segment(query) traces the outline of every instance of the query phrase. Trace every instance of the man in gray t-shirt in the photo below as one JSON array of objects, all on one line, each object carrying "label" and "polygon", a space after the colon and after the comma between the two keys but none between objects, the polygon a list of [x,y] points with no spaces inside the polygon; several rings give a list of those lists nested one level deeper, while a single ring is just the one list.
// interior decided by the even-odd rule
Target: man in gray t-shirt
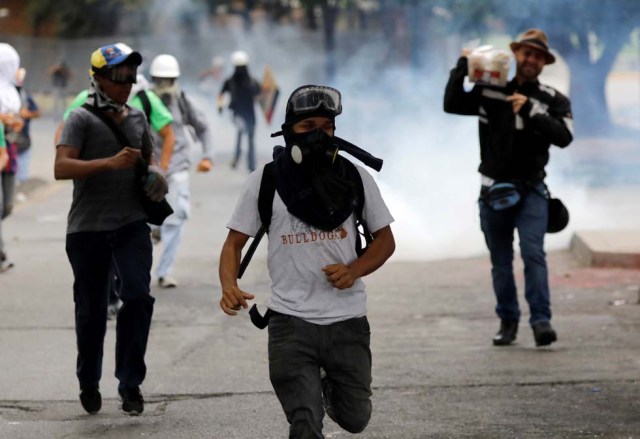
[{"label": "man in gray t-shirt", "polygon": [[[102,370],[102,356],[106,325],[108,293],[115,273],[121,285],[119,292],[123,305],[117,317],[116,334],[116,376],[119,381],[118,392],[122,399],[122,411],[130,415],[138,415],[144,411],[144,401],[139,387],[146,375],[145,354],[155,299],[150,294],[150,272],[152,264],[152,248],[149,229],[140,199],[137,169],[150,162],[152,147],[145,114],[126,105],[132,85],[136,80],[136,70],[142,61],[141,55],[122,43],[100,47],[91,55],[91,83],[86,105],[73,111],[66,122],[57,147],[54,171],[55,179],[73,179],[73,197],[67,224],[66,250],[74,275],[74,292],[77,347],[77,375],[80,387],[80,400],[83,407],[90,414],[98,412],[102,404],[99,386]],[[149,166],[144,190],[150,199],[160,201],[167,192],[167,183],[158,167]],[[100,114],[113,122],[130,144],[123,147]]]},{"label": "man in gray t-shirt", "polygon": [[[371,360],[369,324],[366,315],[366,296],[364,284],[360,278],[378,269],[395,251],[395,242],[390,225],[393,219],[373,179],[366,171],[338,154],[334,136],[336,116],[341,113],[340,92],[330,87],[308,85],[298,88],[289,99],[282,131],[287,146],[280,148],[269,167],[251,173],[228,225],[229,232],[221,253],[219,270],[222,293],[220,307],[228,315],[234,315],[255,296],[240,289],[237,282],[241,251],[250,236],[255,236],[261,223],[262,208],[258,208],[263,173],[272,171],[276,192],[273,197],[268,239],[268,267],[272,283],[269,309],[265,316],[269,329],[269,373],[272,384],[289,422],[291,438],[322,438],[322,420],[325,412],[345,430],[354,433],[363,431],[371,416]],[[363,254],[356,251],[357,232],[354,218],[360,205],[362,218],[368,225],[374,239]]]}]

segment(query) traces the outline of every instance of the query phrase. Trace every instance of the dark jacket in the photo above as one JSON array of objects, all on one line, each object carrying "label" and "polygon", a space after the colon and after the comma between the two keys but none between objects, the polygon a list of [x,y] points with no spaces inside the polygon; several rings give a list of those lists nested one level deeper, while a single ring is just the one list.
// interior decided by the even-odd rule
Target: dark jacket
[{"label": "dark jacket", "polygon": [[[550,145],[565,147],[573,140],[571,105],[569,99],[556,90],[537,81],[518,85],[514,79],[504,87],[475,85],[469,93],[463,89],[463,82],[467,72],[467,57],[461,57],[455,68],[451,70],[444,97],[444,111],[448,113],[479,116],[479,133],[481,154],[480,173],[498,181],[511,180],[542,181],[546,175],[544,168],[548,162]],[[511,103],[504,99],[516,92],[525,95],[529,98],[517,115],[513,113]]]},{"label": "dark jacket", "polygon": [[260,84],[255,79],[250,76],[246,67],[237,67],[233,75],[224,82],[220,94],[229,92],[231,96],[229,107],[233,112],[233,114],[242,118],[247,123],[251,125],[255,125],[255,117],[254,104],[256,97],[260,94],[261,88]]}]

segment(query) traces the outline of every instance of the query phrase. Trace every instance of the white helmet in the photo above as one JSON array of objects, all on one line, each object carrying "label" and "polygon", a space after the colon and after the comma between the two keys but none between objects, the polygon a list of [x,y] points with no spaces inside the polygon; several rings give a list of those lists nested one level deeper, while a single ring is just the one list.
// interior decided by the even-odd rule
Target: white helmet
[{"label": "white helmet", "polygon": [[154,58],[151,64],[150,69],[150,76],[158,78],[178,78],[180,75],[180,71],[179,64],[177,60],[174,56],[167,54],[161,54]]},{"label": "white helmet", "polygon": [[249,63],[249,58],[246,52],[240,50],[232,53],[231,58],[232,64],[235,66],[245,66]]}]

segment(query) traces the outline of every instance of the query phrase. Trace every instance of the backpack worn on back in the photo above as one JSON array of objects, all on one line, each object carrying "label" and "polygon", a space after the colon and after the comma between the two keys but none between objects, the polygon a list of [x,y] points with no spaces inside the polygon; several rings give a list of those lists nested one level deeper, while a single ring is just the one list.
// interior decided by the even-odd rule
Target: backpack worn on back
[{"label": "backpack worn on back", "polygon": [[[243,258],[239,268],[238,278],[241,278],[248,265],[253,254],[264,233],[268,233],[272,215],[272,209],[276,188],[273,162],[265,164],[260,185],[258,200],[258,210],[262,224],[254,239],[250,247]],[[357,169],[353,169],[359,178],[356,178],[357,204],[354,210],[356,229],[356,252],[358,256],[362,255],[373,240],[373,236],[370,232],[366,223],[362,216],[364,204],[364,188],[361,177]],[[356,167],[351,162],[347,161],[348,166]],[[364,248],[362,244],[362,236],[365,241]]]},{"label": "backpack worn on back", "polygon": [[149,124],[151,123],[151,119],[150,119],[152,111],[152,107],[149,99],[147,95],[146,90],[140,90],[136,95],[140,100],[143,108],[143,112],[145,113],[147,120]]}]

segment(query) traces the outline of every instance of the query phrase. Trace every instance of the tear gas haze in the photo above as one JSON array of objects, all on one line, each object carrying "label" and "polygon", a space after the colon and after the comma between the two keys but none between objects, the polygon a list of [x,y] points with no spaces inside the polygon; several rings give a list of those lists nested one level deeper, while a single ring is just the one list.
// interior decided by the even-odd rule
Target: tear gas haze
[{"label": "tear gas haze", "polygon": [[[434,64],[421,67],[389,61],[390,42],[380,35],[362,39],[357,46],[349,42],[349,52],[341,51],[341,38],[348,38],[347,33],[338,35],[338,66],[336,78],[328,84],[340,89],[343,96],[343,113],[336,121],[338,135],[384,159],[381,174],[372,171],[396,220],[392,226],[398,242],[395,260],[421,260],[475,256],[487,253],[479,223],[477,200],[480,186],[477,118],[444,114],[442,101],[449,68],[453,67],[462,47],[458,36],[443,40]],[[195,26],[198,36],[173,35],[167,47],[193,71],[205,68],[213,56],[227,56],[234,50],[241,49],[249,53],[251,74],[261,77],[264,66],[269,65],[275,73],[282,92],[272,127],[267,127],[261,119],[255,133],[259,162],[266,163],[270,158],[273,142],[268,133],[275,131],[282,120],[287,97],[299,85],[310,83],[326,83],[324,76],[325,56],[321,36],[302,31],[294,25],[275,25],[256,21],[249,33],[233,26],[223,32],[200,20]],[[564,201],[571,213],[570,225],[559,234],[547,235],[546,250],[566,248],[572,235],[577,229],[634,227],[636,220],[625,215],[624,208],[606,188],[615,183],[630,194],[639,181],[629,173],[620,174],[620,156],[615,164],[607,152],[612,147],[609,139],[577,139],[565,150],[552,146],[547,180],[551,193]],[[620,117],[640,107],[640,79],[637,63],[627,77],[612,73],[607,92],[613,118]],[[557,64],[546,68],[540,80],[567,94],[570,72],[560,56]],[[185,84],[191,92],[201,93],[201,103],[213,110],[212,92],[198,87],[193,75],[186,75]],[[629,151],[638,164],[639,135],[632,140],[615,141],[621,151]],[[232,138],[231,125],[216,126],[217,135]],[[639,118],[629,118],[627,129],[640,129]],[[162,2],[163,7],[174,11],[181,2]],[[231,151],[231,143],[218,140],[219,149]],[[209,45],[193,45],[190,38],[209,41]],[[618,176],[614,179],[607,178],[607,166]],[[622,87],[614,81],[625,81]],[[209,117],[215,123],[212,110]],[[226,74],[232,69],[228,64]]]}]

